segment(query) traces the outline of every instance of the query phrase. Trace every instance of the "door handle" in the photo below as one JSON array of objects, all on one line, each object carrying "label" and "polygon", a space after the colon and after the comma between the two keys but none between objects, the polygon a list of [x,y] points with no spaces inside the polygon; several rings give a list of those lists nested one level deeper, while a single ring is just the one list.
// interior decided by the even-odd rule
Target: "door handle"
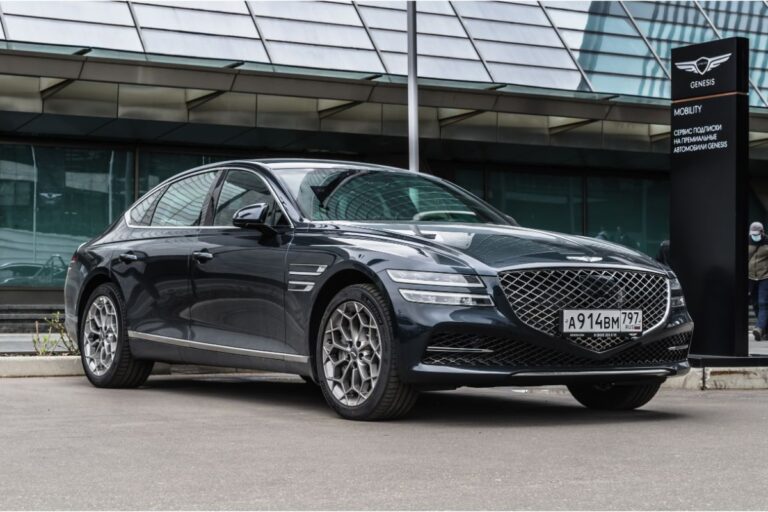
[{"label": "door handle", "polygon": [[126,263],[129,263],[134,262],[139,260],[139,256],[138,256],[132,252],[128,252],[126,253],[121,253],[119,256],[120,260]]},{"label": "door handle", "polygon": [[203,251],[196,251],[192,253],[194,259],[199,262],[205,262],[210,260],[213,259],[214,255],[210,253],[210,252],[206,250],[201,250]]}]

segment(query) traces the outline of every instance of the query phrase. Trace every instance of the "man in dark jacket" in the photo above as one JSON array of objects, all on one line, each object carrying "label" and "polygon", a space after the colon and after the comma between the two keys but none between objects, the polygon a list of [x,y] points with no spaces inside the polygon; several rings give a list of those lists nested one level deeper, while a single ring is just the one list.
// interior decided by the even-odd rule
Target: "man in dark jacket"
[{"label": "man in dark jacket", "polygon": [[759,341],[768,335],[768,240],[765,235],[763,225],[759,222],[754,222],[750,225],[748,253],[749,258],[748,267],[748,274],[750,282],[750,297],[757,316],[757,324],[753,330],[754,339]]}]

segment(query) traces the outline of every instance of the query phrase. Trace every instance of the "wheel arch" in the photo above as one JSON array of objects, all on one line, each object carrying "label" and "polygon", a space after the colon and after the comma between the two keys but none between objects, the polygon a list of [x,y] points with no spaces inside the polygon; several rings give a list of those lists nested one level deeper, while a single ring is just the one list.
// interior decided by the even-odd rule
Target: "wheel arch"
[{"label": "wheel arch", "polygon": [[84,307],[86,302],[93,291],[99,286],[106,283],[111,283],[116,284],[114,280],[112,280],[106,269],[98,269],[88,277],[81,288],[77,303],[76,315],[77,321],[77,336],[79,337],[80,326]]},{"label": "wheel arch", "polygon": [[313,377],[317,380],[316,369],[316,339],[322,318],[328,305],[335,295],[348,286],[359,284],[370,284],[376,286],[386,299],[391,312],[392,306],[387,290],[377,275],[370,268],[358,266],[352,266],[339,269],[327,277],[316,295],[309,318],[309,327],[307,333],[307,340]]}]

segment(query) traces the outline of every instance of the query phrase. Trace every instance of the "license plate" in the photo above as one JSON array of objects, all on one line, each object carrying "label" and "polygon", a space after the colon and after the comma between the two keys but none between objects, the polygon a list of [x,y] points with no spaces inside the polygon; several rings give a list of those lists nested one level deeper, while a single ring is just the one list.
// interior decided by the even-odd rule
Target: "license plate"
[{"label": "license plate", "polygon": [[642,310],[594,310],[562,310],[562,333],[567,334],[596,333],[642,333]]}]

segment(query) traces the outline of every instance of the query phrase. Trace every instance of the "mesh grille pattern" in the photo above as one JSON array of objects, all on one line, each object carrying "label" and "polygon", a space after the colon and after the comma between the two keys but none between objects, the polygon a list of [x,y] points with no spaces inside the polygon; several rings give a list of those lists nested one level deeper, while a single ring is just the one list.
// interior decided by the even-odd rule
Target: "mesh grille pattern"
[{"label": "mesh grille pattern", "polygon": [[[429,345],[444,348],[467,348],[489,350],[493,352],[477,353],[453,352],[448,351],[428,352],[422,361],[427,364],[453,366],[486,367],[564,368],[595,367],[626,367],[649,366],[679,362],[687,359],[688,349],[692,336],[690,332],[667,337],[647,345],[639,345],[602,360],[565,353],[552,349],[533,345],[513,339],[460,333],[442,332],[433,335]],[[682,346],[686,348],[669,349]]]},{"label": "mesh grille pattern", "polygon": [[499,276],[503,290],[516,316],[528,326],[548,335],[565,339],[593,352],[604,352],[631,340],[629,335],[596,336],[592,335],[565,336],[561,333],[560,318],[561,311],[565,309],[632,309],[641,310],[646,331],[662,321],[667,310],[668,292],[667,277],[659,274],[608,269],[538,269],[532,270],[501,272]]}]

